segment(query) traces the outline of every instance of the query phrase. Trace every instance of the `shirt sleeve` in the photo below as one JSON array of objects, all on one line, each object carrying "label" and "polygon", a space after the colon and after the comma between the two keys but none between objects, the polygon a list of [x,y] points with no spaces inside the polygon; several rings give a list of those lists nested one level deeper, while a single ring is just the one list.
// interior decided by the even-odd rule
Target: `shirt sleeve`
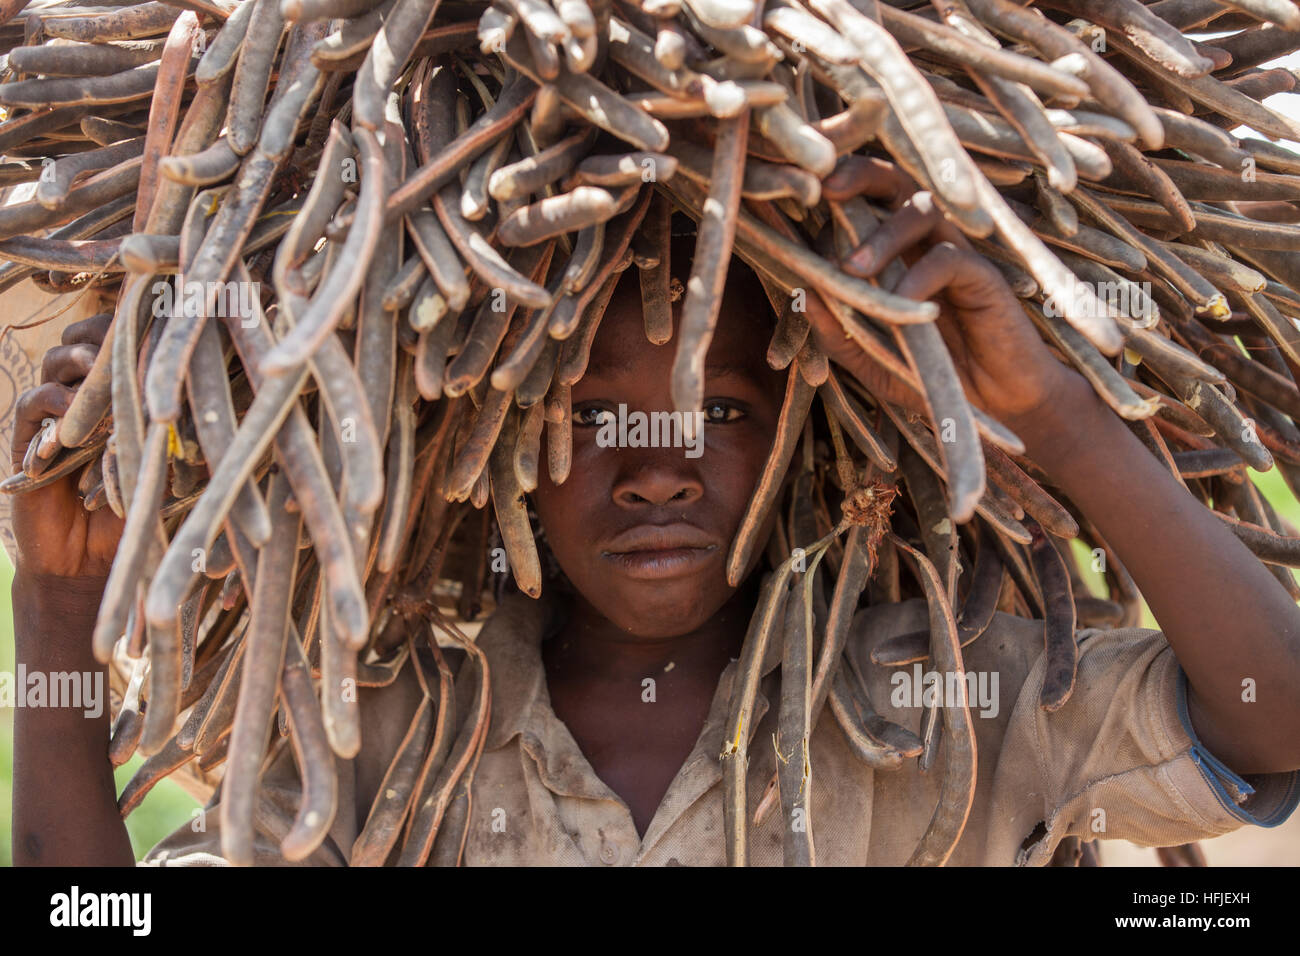
[{"label": "shirt sleeve", "polygon": [[[288,740],[281,740],[277,752],[263,774],[255,807],[254,854],[253,866],[290,866],[280,854],[280,842],[292,827],[302,796],[300,780]],[[220,817],[220,787],[203,811],[150,849],[138,865],[163,867],[230,866],[229,861],[222,856]],[[320,847],[304,860],[294,865],[313,866],[346,866],[345,858],[331,837],[327,836]]]},{"label": "shirt sleeve", "polygon": [[1069,701],[1052,714],[1038,706],[1045,670],[1044,656],[1039,654],[1018,694],[994,778],[990,855],[1021,865],[1045,865],[1062,838],[1125,839],[1144,846],[1170,846],[1216,837],[1250,824],[1272,828],[1286,821],[1300,800],[1300,772],[1254,775],[1248,782],[1211,754],[1198,739],[1188,716],[1185,675],[1162,632],[1143,628],[1078,631],[1079,659],[1075,686]]}]

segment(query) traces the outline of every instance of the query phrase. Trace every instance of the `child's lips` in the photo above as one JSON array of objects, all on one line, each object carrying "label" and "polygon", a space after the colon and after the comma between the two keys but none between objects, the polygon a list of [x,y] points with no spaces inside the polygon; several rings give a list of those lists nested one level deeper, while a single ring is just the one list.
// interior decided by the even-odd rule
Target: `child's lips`
[{"label": "child's lips", "polygon": [[601,551],[602,556],[616,565],[629,577],[645,580],[658,580],[679,577],[696,572],[711,560],[719,548],[718,540],[692,525],[680,523],[666,526],[642,525],[631,528],[615,536]]},{"label": "child's lips", "polygon": [[685,576],[698,571],[713,558],[717,546],[703,547],[684,547],[634,551],[617,553],[608,551],[602,552],[602,556],[614,562],[627,576],[642,580],[661,580]]}]

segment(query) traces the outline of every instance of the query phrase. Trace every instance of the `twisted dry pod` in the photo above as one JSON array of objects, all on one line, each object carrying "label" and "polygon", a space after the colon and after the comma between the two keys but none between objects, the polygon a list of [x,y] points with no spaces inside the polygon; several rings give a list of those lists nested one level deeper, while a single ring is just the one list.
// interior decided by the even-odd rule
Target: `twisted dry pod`
[{"label": "twisted dry pod", "polygon": [[[916,757],[927,768],[947,736],[943,798],[912,862],[942,865],[963,833],[978,761],[967,707],[932,709],[917,736],[877,715],[843,649],[858,604],[915,595],[928,601],[931,627],[878,648],[875,667],[926,659],[952,671],[998,609],[1042,619],[1050,674],[1041,705],[1059,708],[1073,689],[1074,625],[1135,625],[1141,598],[1117,556],[1070,503],[1053,497],[1012,433],[969,405],[934,323],[937,307],[890,293],[896,262],[868,282],[849,267],[887,213],[870,193],[883,175],[932,201],[1001,270],[1060,359],[1076,367],[1157,456],[1300,596],[1288,568],[1300,566],[1300,539],[1257,492],[1245,469],[1278,467],[1293,493],[1300,478],[1300,293],[1300,158],[1270,140],[1300,138],[1296,123],[1261,102],[1295,79],[1264,64],[1300,46],[1294,4],[949,0],[903,7],[868,0],[461,2],[454,0],[171,0],[109,9],[65,3],[5,4],[0,133],[3,183],[39,182],[32,199],[0,208],[0,290],[29,278],[47,290],[107,289],[116,301],[105,347],[72,406],[0,490],[14,495],[78,471],[88,507],[111,507],[128,521],[94,638],[97,655],[139,657],[114,729],[113,760],[149,756],[121,801],[125,814],[168,772],[224,772],[223,853],[249,861],[260,768],[275,727],[292,742],[305,785],[298,819],[277,821],[286,859],[303,860],[320,846],[335,811],[333,762],[362,748],[354,686],[385,686],[409,665],[425,692],[352,853],[352,862],[458,863],[471,779],[491,713],[487,668],[471,637],[489,595],[486,551],[500,541],[519,589],[537,595],[543,580],[525,496],[537,484],[543,428],[554,481],[569,473],[570,397],[620,273],[637,267],[649,341],[669,341],[672,217],[694,219],[698,233],[676,341],[672,388],[679,409],[694,409],[732,254],[757,271],[779,316],[768,357],[789,379],[771,455],[730,554],[733,583],[751,554],[766,549],[772,567],[746,641],[724,762],[728,860],[745,862],[747,820],[806,801],[799,763],[790,761],[758,808],[745,806],[746,732],[763,657],[781,653],[780,747],[795,752],[828,704],[860,759],[884,772]],[[814,295],[872,360],[933,413],[922,417],[892,405],[825,359],[809,336],[804,297]],[[1069,539],[1104,559],[1106,597],[1089,594]],[[813,838],[786,829],[788,864],[813,863]],[[770,542],[755,539],[772,508],[783,515]],[[445,649],[465,652],[454,674]],[[1198,42],[1193,28],[1228,34]]]}]

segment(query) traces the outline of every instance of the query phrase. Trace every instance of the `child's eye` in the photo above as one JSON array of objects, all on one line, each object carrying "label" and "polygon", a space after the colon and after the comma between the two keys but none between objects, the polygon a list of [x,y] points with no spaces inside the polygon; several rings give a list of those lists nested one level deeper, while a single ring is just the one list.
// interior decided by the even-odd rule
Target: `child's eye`
[{"label": "child's eye", "polygon": [[574,409],[571,420],[573,424],[582,427],[599,427],[609,421],[614,420],[614,413],[607,409],[594,405],[589,405]]},{"label": "child's eye", "polygon": [[718,401],[706,402],[703,407],[706,422],[712,424],[718,424],[734,421],[744,416],[744,412],[738,407],[728,402],[719,400]]}]

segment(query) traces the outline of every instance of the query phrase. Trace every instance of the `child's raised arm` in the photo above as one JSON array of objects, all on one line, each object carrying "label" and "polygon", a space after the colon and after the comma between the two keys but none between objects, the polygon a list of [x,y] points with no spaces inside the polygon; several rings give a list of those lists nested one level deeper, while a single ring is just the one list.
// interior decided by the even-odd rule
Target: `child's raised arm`
[{"label": "child's raised arm", "polygon": [[[911,267],[893,291],[914,299],[936,299],[942,308],[938,323],[971,400],[1022,437],[1027,454],[1097,527],[1131,572],[1189,680],[1189,714],[1200,741],[1239,774],[1290,771],[1300,764],[1300,608],[1250,551],[1153,457],[1079,374],[1054,359],[995,266],[971,251],[965,239],[930,206],[927,194],[918,193],[845,263],[845,268],[868,277],[901,253]],[[810,318],[826,353],[870,385],[882,376],[811,295]],[[937,241],[922,252],[912,245],[927,236]],[[1256,691],[1243,700],[1243,681],[1252,680]],[[899,400],[915,405],[918,397],[898,395]]]},{"label": "child's raised arm", "polygon": [[[108,755],[110,719],[105,668],[92,656],[91,635],[123,523],[109,508],[86,511],[77,495],[75,474],[13,499],[13,524],[17,545],[16,568],[12,589],[16,661],[22,673],[47,675],[61,673],[99,675],[99,713],[88,715],[85,706],[16,707],[14,729],[13,854],[16,865],[132,865],[135,857],[117,804],[112,768]],[[73,385],[85,376],[104,337],[109,317],[95,316],[67,327],[61,345],[48,351],[42,364],[42,384],[24,392],[17,403],[12,458],[15,469],[21,469],[26,448],[39,432],[44,418],[62,416],[76,391]]]}]

